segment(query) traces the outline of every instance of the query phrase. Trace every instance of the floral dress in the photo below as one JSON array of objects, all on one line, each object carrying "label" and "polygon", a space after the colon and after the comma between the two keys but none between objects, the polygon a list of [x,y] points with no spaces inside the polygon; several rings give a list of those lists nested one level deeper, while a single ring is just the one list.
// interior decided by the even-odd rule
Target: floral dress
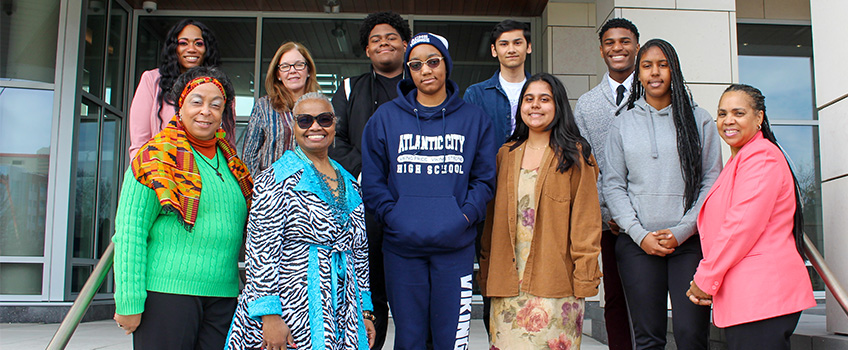
[{"label": "floral dress", "polygon": [[[584,308],[584,301],[572,296],[561,298],[540,298],[519,290],[519,295],[512,297],[491,297],[491,314],[490,319],[491,345],[490,350],[523,349],[580,349]],[[535,204],[534,191],[539,169],[530,170],[521,169],[518,182],[517,229],[515,248],[516,263],[519,276],[523,276],[529,255],[534,232],[535,214]],[[520,285],[523,280],[518,280]]]}]

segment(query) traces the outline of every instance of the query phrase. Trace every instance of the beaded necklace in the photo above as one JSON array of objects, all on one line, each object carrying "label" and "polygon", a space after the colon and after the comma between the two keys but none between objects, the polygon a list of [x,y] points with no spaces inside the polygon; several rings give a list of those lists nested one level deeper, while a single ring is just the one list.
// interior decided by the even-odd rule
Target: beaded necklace
[{"label": "beaded necklace", "polygon": [[[314,172],[318,176],[322,193],[330,200],[327,204],[329,205],[334,218],[336,222],[342,230],[342,232],[346,231],[348,222],[346,213],[345,186],[344,180],[338,168],[333,164],[333,168],[335,171],[336,178],[334,179],[324,174],[317,169],[312,161],[305,155],[300,147],[296,147],[295,152],[298,157],[309,164]],[[336,188],[332,189],[329,185],[329,181],[333,181],[337,182]]]}]

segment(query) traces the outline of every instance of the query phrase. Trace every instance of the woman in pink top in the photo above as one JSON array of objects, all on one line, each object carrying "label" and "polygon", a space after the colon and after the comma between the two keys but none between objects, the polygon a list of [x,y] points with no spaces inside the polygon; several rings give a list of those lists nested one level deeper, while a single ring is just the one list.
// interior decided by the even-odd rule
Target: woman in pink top
[{"label": "woman in pink top", "polygon": [[[129,115],[129,133],[131,144],[129,150],[130,157],[134,158],[136,153],[147,141],[164,128],[175,113],[175,102],[169,99],[168,94],[178,76],[190,68],[198,66],[210,66],[217,67],[220,62],[220,58],[215,37],[211,30],[205,25],[200,22],[190,19],[184,19],[173,26],[167,33],[160,57],[161,67],[143,72],[131,104]],[[234,145],[234,136],[235,118],[225,118],[222,125],[227,134],[227,140]]]},{"label": "woman in pink top", "polygon": [[790,349],[789,338],[794,331],[802,310],[815,306],[811,283],[802,256],[803,219],[798,183],[776,141],[765,113],[764,97],[760,91],[752,86],[734,84],[726,89],[720,100],[716,121],[720,136],[731,148],[731,157],[710,191],[700,212],[698,223],[704,258],[700,262],[687,294],[694,303],[702,305],[713,304],[713,322],[717,327],[724,328],[729,349]]}]

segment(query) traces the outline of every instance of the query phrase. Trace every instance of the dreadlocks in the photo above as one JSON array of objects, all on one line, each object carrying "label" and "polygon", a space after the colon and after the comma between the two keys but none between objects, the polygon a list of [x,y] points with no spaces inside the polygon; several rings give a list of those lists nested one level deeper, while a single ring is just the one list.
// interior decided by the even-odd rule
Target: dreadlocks
[{"label": "dreadlocks", "polygon": [[[671,78],[670,90],[673,122],[676,130],[678,154],[685,186],[684,197],[685,210],[691,209],[697,199],[702,180],[701,143],[694,115],[691,97],[685,83],[681,70],[677,53],[670,43],[661,39],[652,39],[645,43],[638,52],[636,62],[635,77],[639,78],[641,58],[646,51],[652,47],[657,47],[662,51],[668,61]],[[645,95],[645,90],[638,79],[633,79],[632,92],[626,104],[628,110],[634,108],[634,102]]]}]

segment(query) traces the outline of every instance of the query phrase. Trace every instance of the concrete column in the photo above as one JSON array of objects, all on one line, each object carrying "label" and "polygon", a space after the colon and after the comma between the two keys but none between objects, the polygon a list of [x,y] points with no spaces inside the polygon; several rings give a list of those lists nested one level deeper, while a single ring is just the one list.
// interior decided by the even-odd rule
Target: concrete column
[{"label": "concrete column", "polygon": [[[820,140],[824,245],[824,257],[844,287],[848,284],[848,255],[845,251],[848,246],[848,207],[848,155],[845,151],[848,147],[848,87],[845,83],[845,75],[840,73],[844,67],[844,58],[848,53],[848,48],[838,44],[844,28],[844,15],[848,10],[848,2],[841,0],[810,0],[813,37],[816,105],[818,109]],[[827,332],[848,334],[848,318],[828,290],[827,299]]]},{"label": "concrete column", "polygon": [[603,64],[599,55],[599,42],[597,38],[595,4],[591,3],[571,3],[549,2],[542,15],[542,44],[533,48],[542,54],[542,71],[550,73],[558,77],[565,85],[572,108],[580,96],[596,85],[599,77],[597,63]]}]

